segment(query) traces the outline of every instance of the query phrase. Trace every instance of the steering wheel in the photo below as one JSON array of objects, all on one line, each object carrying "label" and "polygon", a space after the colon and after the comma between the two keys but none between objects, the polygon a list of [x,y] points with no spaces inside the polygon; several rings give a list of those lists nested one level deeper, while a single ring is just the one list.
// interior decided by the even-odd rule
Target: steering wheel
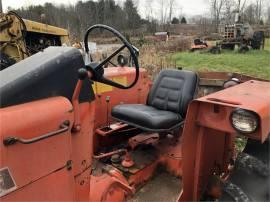
[{"label": "steering wheel", "polygon": [[[119,39],[120,39],[123,44],[123,45],[105,59],[99,63],[91,63],[88,65],[86,65],[86,67],[93,75],[93,80],[99,82],[113,86],[122,89],[127,89],[131,88],[137,83],[139,76],[139,65],[137,56],[136,51],[137,51],[127,40],[123,35],[113,28],[106,25],[98,24],[90,27],[86,32],[84,38],[85,50],[87,54],[89,54],[88,39],[89,35],[93,30],[98,29],[103,29],[109,31]],[[131,84],[127,86],[120,84],[104,77],[104,70],[103,66],[107,63],[115,56],[123,50],[125,47],[129,50],[132,60],[133,60],[136,72],[134,81]]]}]

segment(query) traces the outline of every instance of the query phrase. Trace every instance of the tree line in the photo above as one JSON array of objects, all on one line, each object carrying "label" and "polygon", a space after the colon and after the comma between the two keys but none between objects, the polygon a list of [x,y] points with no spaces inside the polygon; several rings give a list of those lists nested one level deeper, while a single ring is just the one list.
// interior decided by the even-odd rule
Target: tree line
[{"label": "tree line", "polygon": [[[85,2],[79,1],[74,5],[55,5],[51,3],[46,3],[43,5],[36,5],[29,6],[25,8],[21,8],[14,10],[17,13],[23,18],[45,23],[56,26],[68,29],[70,34],[73,39],[82,39],[84,33],[89,26],[96,24],[105,24],[113,27],[119,30],[135,30],[140,28],[141,24],[145,24],[145,20],[142,19],[139,14],[136,6],[132,0],[125,0],[123,6],[118,5],[114,0],[100,0],[96,1],[90,0]],[[9,8],[10,11],[13,8]]]},{"label": "tree line", "polygon": [[84,33],[89,26],[99,23],[108,25],[127,33],[134,34],[142,34],[140,28],[144,27],[143,31],[153,33],[159,29],[166,31],[170,24],[180,24],[193,23],[203,27],[207,33],[218,32],[219,24],[229,24],[234,23],[236,14],[239,13],[243,22],[246,22],[252,24],[266,24],[270,25],[270,5],[268,0],[208,0],[208,4],[210,5],[210,9],[207,15],[190,16],[186,17],[182,11],[180,3],[182,1],[172,0],[145,0],[144,7],[140,9],[145,13],[145,20],[141,17],[138,11],[137,4],[138,0],[125,0],[121,6],[117,0],[90,0],[86,1],[79,1],[74,5],[55,5],[51,3],[45,3],[44,5],[30,6],[14,10],[17,13],[24,18],[49,24],[61,27],[68,29],[73,39],[82,39]]}]

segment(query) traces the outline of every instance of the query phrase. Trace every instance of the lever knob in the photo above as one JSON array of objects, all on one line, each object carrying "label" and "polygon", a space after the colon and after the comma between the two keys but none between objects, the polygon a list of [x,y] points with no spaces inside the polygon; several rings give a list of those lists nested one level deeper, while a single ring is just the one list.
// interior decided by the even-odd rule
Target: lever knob
[{"label": "lever knob", "polygon": [[80,80],[83,80],[88,77],[88,71],[84,68],[80,68],[78,71],[78,76]]}]

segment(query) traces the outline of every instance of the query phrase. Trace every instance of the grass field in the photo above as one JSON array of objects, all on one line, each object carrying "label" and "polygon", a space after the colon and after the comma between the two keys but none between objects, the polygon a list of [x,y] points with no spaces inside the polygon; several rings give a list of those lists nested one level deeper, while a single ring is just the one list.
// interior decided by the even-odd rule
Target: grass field
[{"label": "grass field", "polygon": [[220,54],[214,55],[209,53],[197,52],[192,53],[188,52],[182,52],[173,54],[169,57],[172,62],[176,63],[176,65],[184,68],[196,71],[218,71],[235,72],[267,79],[270,79],[270,39],[266,40],[265,50],[261,51],[262,50],[251,50],[245,54],[239,53],[235,50],[236,51],[224,51]]}]

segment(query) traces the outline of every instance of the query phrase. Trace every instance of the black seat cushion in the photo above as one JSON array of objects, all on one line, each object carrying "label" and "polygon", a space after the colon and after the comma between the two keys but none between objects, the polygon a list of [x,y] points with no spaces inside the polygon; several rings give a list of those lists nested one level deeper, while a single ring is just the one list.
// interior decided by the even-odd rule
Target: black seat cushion
[{"label": "black seat cushion", "polygon": [[196,91],[198,80],[197,74],[193,72],[189,71],[172,69],[168,69],[160,72],[153,85],[149,93],[147,104],[161,110],[171,111],[179,114],[183,117],[185,117],[187,109],[189,103],[194,97]]},{"label": "black seat cushion", "polygon": [[112,116],[121,121],[123,121],[133,126],[141,128],[148,131],[156,131],[169,130],[179,125],[180,125],[183,120],[183,118],[178,114],[173,112],[161,110],[157,109],[153,107],[141,104],[121,104],[123,105],[118,105],[113,108],[112,111]]},{"label": "black seat cushion", "polygon": [[175,128],[181,125],[183,121],[186,114],[187,108],[189,103],[194,97],[197,88],[198,80],[197,74],[193,72],[173,69],[168,69],[160,72],[151,89],[148,96],[147,105],[135,104],[127,104],[119,105],[115,106],[112,110],[112,116],[116,119],[142,129],[150,131],[159,131],[170,130]]}]

